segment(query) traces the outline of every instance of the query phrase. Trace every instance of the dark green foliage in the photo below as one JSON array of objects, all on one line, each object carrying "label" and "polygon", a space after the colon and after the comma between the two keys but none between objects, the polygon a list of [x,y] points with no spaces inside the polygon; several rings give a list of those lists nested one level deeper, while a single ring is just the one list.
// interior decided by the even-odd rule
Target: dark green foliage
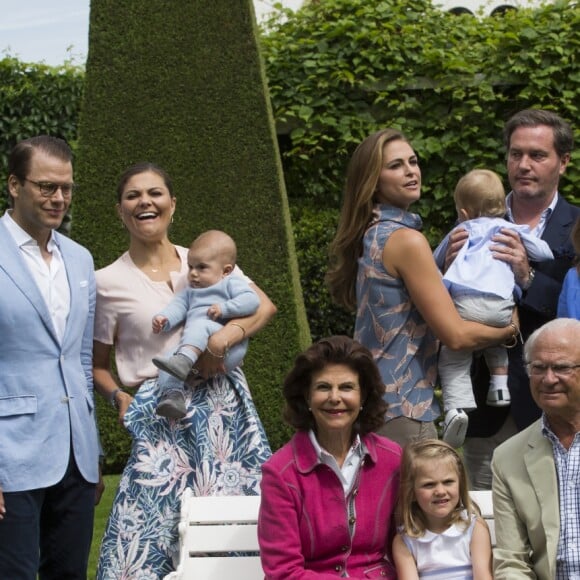
[{"label": "dark green foliage", "polygon": [[[74,150],[77,133],[77,127],[84,76],[82,69],[72,66],[52,67],[42,64],[23,63],[12,57],[0,58],[0,175],[5,185],[7,176],[7,160],[11,149],[20,140],[40,134],[48,134],[65,139]],[[0,211],[4,210],[7,200],[5,186],[0,197]]]},{"label": "dark green foliage", "polygon": [[[554,109],[578,127],[580,65],[577,56],[580,45],[580,8],[577,2],[560,0],[541,8],[508,11],[505,16],[478,18],[469,15],[457,16],[435,9],[428,0],[401,1],[397,0],[321,0],[308,3],[296,13],[286,11],[286,20],[273,19],[263,28],[262,42],[274,111],[279,127],[289,134],[284,149],[284,166],[289,196],[322,208],[339,207],[345,164],[357,144],[369,133],[385,126],[399,127],[409,136],[420,157],[423,174],[423,198],[414,209],[427,221],[429,238],[437,241],[456,217],[451,194],[460,175],[475,167],[486,167],[504,173],[503,123],[515,112],[528,106]],[[580,164],[574,162],[562,181],[562,190],[572,202],[580,189]]]},{"label": "dark green foliage", "polygon": [[292,213],[297,254],[300,266],[300,275],[312,338],[314,341],[333,334],[344,334],[352,336],[354,323],[354,315],[334,306],[324,282],[325,265],[328,258],[327,248],[334,236],[337,224],[338,212],[334,209],[314,211],[311,209],[295,206]]},{"label": "dark green foliage", "polygon": [[288,208],[261,59],[259,55],[251,0],[207,2],[203,0],[177,4],[164,0],[92,0],[89,48],[76,170],[83,187],[83,196],[76,199],[73,235],[93,251],[98,267],[112,262],[128,245],[115,210],[115,186],[121,172],[132,163],[145,160],[159,164],[172,176],[178,203],[171,236],[174,242],[185,246],[204,229],[219,228],[229,232],[237,242],[241,267],[268,294],[280,310],[272,323],[252,340],[244,367],[255,401],[274,449],[288,439],[288,429],[281,424],[281,382],[296,355],[310,340],[300,286]]}]

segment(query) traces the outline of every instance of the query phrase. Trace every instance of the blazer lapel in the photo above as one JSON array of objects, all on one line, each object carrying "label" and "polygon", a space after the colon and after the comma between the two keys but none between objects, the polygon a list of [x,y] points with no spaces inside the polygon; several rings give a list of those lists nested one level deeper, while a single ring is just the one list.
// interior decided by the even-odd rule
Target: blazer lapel
[{"label": "blazer lapel", "polygon": [[70,300],[70,308],[63,338],[63,345],[66,340],[71,325],[71,321],[76,320],[78,315],[78,311],[81,306],[80,300],[81,300],[80,294],[77,290],[81,283],[81,271],[78,265],[78,255],[76,260],[73,251],[72,253],[70,244],[61,244],[62,236],[55,231],[55,239],[60,251],[66,271],[67,278],[69,286]]},{"label": "blazer lapel", "polygon": [[41,319],[47,330],[56,342],[59,343],[46,303],[32,275],[26,266],[20,253],[20,250],[15,243],[12,237],[0,221],[0,247],[3,249],[0,253],[0,268],[4,270],[6,274],[29,302]]},{"label": "blazer lapel", "polygon": [[[560,521],[558,484],[551,442],[541,434],[541,419],[531,434],[528,443],[529,447],[524,456],[524,461],[541,510],[541,519],[546,538],[546,544],[550,566],[555,565],[557,552],[557,545],[559,537]],[[553,578],[555,574],[555,569],[550,571]]]},{"label": "blazer lapel", "polygon": [[[575,220],[575,216],[572,215],[568,206],[560,195],[552,214],[547,221],[545,230],[542,237],[550,246],[553,250],[556,258],[561,256],[568,242],[569,230],[567,227]],[[573,254],[568,257],[573,258]]]}]

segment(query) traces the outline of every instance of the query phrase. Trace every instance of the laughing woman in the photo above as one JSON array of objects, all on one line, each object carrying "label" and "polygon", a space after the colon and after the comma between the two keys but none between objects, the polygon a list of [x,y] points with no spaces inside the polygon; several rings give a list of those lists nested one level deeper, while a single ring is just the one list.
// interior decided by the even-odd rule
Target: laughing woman
[{"label": "laughing woman", "polygon": [[[170,302],[174,294],[185,287],[188,273],[187,249],[172,244],[167,235],[176,204],[170,179],[164,171],[152,164],[142,163],[131,167],[122,175],[118,188],[118,214],[130,237],[129,250],[111,265],[97,272],[97,302],[95,322],[94,379],[97,390],[119,409],[119,417],[133,438],[131,454],[122,476],[102,542],[97,579],[140,578],[150,580],[161,578],[173,570],[178,550],[178,522],[181,493],[189,486],[199,495],[251,495],[259,493],[260,467],[270,455],[270,449],[244,376],[239,368],[223,375],[223,356],[226,349],[259,331],[275,313],[275,307],[260,289],[251,284],[260,297],[260,305],[255,315],[231,321],[210,337],[208,350],[200,359],[198,377],[209,376],[209,380],[193,377],[194,386],[186,391],[187,414],[182,420],[169,420],[155,415],[158,397],[157,372],[152,357],[179,345],[180,331],[153,335],[151,328],[152,317]],[[111,359],[114,350],[117,375],[113,374]],[[230,275],[244,275],[238,270]]]}]

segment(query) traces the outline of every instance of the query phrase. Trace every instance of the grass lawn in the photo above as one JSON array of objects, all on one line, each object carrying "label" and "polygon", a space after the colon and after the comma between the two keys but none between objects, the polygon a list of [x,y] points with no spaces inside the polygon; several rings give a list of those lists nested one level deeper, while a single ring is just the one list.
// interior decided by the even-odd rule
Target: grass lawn
[{"label": "grass lawn", "polygon": [[91,548],[87,578],[91,580],[95,578],[97,564],[101,539],[104,531],[111,507],[116,490],[120,479],[120,475],[110,475],[104,476],[105,490],[100,502],[96,508],[95,515],[93,537],[93,542]]}]

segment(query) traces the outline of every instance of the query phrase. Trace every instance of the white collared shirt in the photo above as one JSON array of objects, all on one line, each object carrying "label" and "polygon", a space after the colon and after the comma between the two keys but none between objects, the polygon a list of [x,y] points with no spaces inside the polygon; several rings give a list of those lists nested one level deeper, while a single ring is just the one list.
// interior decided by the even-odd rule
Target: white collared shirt
[{"label": "white collared shirt", "polygon": [[[549,205],[541,214],[538,224],[530,230],[531,235],[541,238],[549,218],[553,212],[558,201],[559,195],[557,191]],[[513,192],[510,192],[506,198],[506,209],[507,207],[506,215],[508,220],[516,224],[512,211],[512,204]]]},{"label": "white collared shirt", "polygon": [[11,210],[7,210],[2,218],[5,226],[18,247],[23,260],[30,272],[48,308],[58,339],[62,342],[70,309],[70,288],[62,255],[52,233],[47,245],[47,249],[53,256],[48,264],[43,258],[38,243],[14,221],[11,215]]},{"label": "white collared shirt", "polygon": [[360,467],[364,452],[364,448],[358,434],[356,436],[349,450],[342,466],[339,466],[334,456],[321,447],[317,440],[314,431],[309,429],[309,436],[310,440],[313,445],[319,459],[322,463],[328,466],[336,473],[342,484],[345,496],[346,498],[351,490],[356,479],[356,476]]}]

